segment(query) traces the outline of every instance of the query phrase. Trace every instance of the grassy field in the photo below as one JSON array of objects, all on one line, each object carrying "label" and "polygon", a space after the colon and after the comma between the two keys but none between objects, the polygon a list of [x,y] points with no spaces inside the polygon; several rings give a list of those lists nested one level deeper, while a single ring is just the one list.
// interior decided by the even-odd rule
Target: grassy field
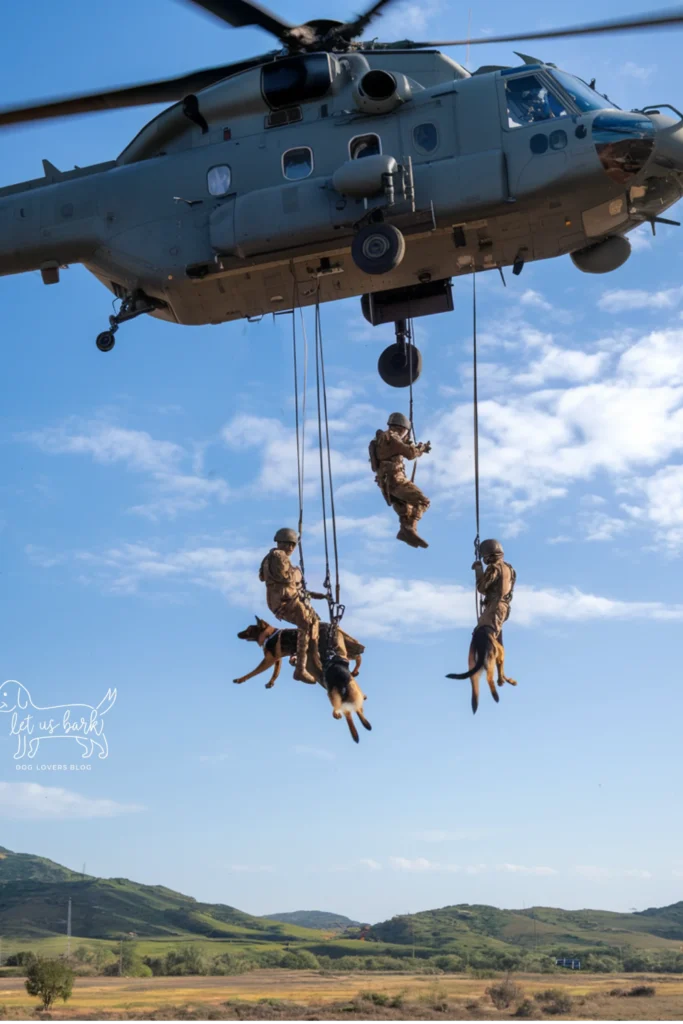
[{"label": "grassy field", "polygon": [[[560,989],[572,998],[567,1013],[552,1013],[552,1019],[663,1020],[683,1020],[683,977],[667,976],[601,975],[515,975],[513,979],[523,990],[508,1008],[496,1010],[485,990],[503,979],[481,980],[457,975],[432,977],[409,975],[334,975],[309,972],[266,970],[235,977],[203,977],[136,979],[77,978],[72,998],[66,1005],[59,1003],[49,1012],[54,1020],[83,1019],[284,1019],[436,1019],[509,1020],[525,997],[528,1018],[551,1019],[536,996],[548,989]],[[38,1003],[26,995],[22,978],[1,978],[0,983],[0,1017],[5,1020],[27,1019]],[[655,986],[655,996],[609,995],[615,988],[626,992],[641,984]]]}]

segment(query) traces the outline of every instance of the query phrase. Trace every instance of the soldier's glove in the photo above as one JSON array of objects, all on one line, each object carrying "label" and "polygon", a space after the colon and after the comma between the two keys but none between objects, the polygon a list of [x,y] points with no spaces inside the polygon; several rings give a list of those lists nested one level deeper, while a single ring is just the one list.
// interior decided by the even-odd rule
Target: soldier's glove
[{"label": "soldier's glove", "polygon": [[431,447],[431,442],[425,442],[420,445],[420,447],[423,453],[430,453],[431,451],[432,445]]},{"label": "soldier's glove", "polygon": [[472,564],[471,569],[477,571],[477,570],[481,570],[483,569],[483,565],[481,561],[477,560]]}]

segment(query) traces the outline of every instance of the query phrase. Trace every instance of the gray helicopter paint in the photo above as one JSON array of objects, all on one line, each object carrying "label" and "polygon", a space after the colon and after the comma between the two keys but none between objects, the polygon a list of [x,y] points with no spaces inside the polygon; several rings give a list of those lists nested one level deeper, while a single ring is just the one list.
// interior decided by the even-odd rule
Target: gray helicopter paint
[{"label": "gray helicopter paint", "polygon": [[[302,305],[414,284],[419,280],[436,279],[570,253],[597,239],[628,230],[676,202],[682,193],[677,167],[683,166],[683,137],[672,119],[652,116],[662,145],[632,186],[648,180],[648,191],[637,199],[605,174],[591,136],[592,113],[574,112],[551,121],[509,128],[506,113],[504,82],[529,73],[546,77],[546,69],[526,67],[471,76],[439,53],[373,51],[339,57],[340,73],[328,97],[301,106],[302,119],[294,124],[263,130],[269,109],[260,93],[260,69],[251,70],[198,93],[199,106],[210,127],[205,134],[185,117],[179,104],[158,116],[113,163],[62,173],[46,163],[46,177],[0,190],[0,275],[81,262],[108,288],[121,294],[139,289],[167,304],[151,315],[185,324],[216,323],[291,307],[295,298]],[[416,216],[405,228],[407,248],[403,262],[387,276],[364,275],[351,260],[350,247],[365,201],[339,194],[331,186],[332,175],[348,160],[350,139],[367,133],[380,136],[382,152],[413,164]],[[390,113],[373,116],[360,112],[353,102],[353,84],[366,68],[383,68],[408,76],[413,98]],[[312,176],[292,183],[283,178],[282,160],[286,150],[309,146],[314,154]],[[221,198],[208,195],[207,170],[222,163],[231,167],[233,192]],[[431,153],[415,144],[413,129],[422,122],[435,124],[438,142]],[[190,280],[186,268],[206,267],[207,276]]]}]

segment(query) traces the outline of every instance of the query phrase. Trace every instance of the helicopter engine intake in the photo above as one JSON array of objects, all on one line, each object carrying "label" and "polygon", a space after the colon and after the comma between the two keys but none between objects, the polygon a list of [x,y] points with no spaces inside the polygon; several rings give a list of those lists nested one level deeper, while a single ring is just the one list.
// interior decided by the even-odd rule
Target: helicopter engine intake
[{"label": "helicopter engine intake", "polygon": [[354,102],[363,113],[377,115],[389,113],[412,98],[412,91],[410,83],[404,75],[379,69],[374,69],[365,73],[354,88]]}]

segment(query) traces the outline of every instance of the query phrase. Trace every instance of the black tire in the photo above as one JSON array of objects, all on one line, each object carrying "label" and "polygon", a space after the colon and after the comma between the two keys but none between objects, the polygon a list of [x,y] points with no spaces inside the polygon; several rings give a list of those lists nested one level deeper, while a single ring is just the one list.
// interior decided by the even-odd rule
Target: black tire
[{"label": "black tire", "polygon": [[378,223],[365,226],[355,236],[352,245],[352,257],[357,267],[365,273],[373,275],[382,275],[390,273],[401,263],[405,254],[405,239],[401,232],[391,224]]},{"label": "black tire", "polygon": [[97,348],[102,352],[110,352],[113,348],[115,344],[115,339],[114,335],[110,330],[99,334],[96,340]]},{"label": "black tire", "polygon": [[382,352],[378,362],[378,371],[381,378],[388,385],[397,388],[407,387],[419,379],[422,369],[422,357],[420,352],[412,343],[405,346],[394,343]]}]

